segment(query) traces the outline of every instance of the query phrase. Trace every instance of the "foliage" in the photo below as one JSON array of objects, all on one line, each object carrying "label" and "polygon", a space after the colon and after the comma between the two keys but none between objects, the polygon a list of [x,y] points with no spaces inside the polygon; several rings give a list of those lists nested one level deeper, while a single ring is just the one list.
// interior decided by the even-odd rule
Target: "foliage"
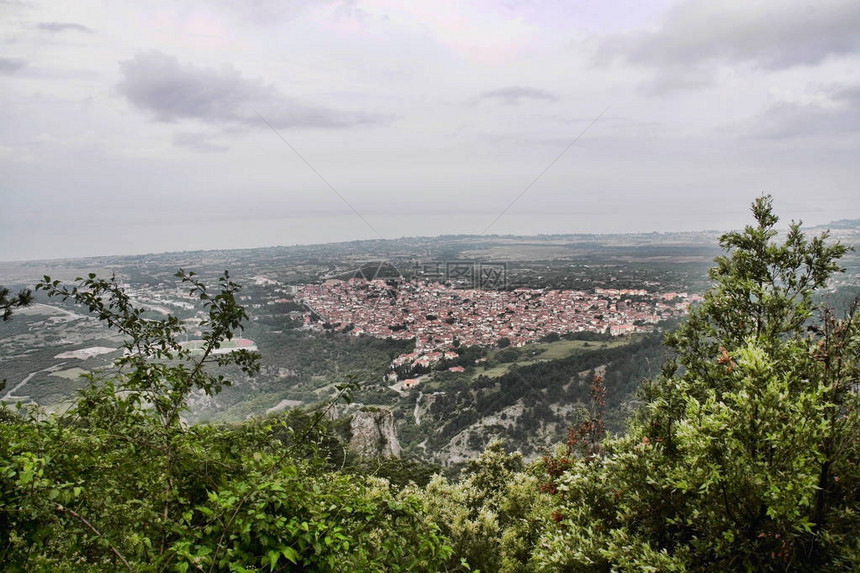
[{"label": "foliage", "polygon": [[506,454],[501,441],[492,442],[480,457],[469,461],[461,474],[459,482],[453,484],[441,476],[435,476],[426,487],[426,500],[428,517],[436,522],[448,536],[455,553],[448,566],[457,571],[457,560],[464,560],[469,566],[484,571],[524,572],[530,570],[527,561],[538,532],[549,523],[551,507],[549,495],[540,492],[535,468],[525,468],[520,453]]},{"label": "foliage", "polygon": [[402,488],[412,484],[422,487],[426,486],[434,476],[442,471],[442,467],[411,459],[391,458],[378,458],[371,460],[355,460],[350,467],[344,468],[347,472],[374,476],[384,479],[393,486]]},{"label": "foliage", "polygon": [[191,273],[180,270],[175,276],[191,286],[189,296],[200,300],[209,317],[198,324],[204,343],[201,349],[191,349],[182,345],[179,339],[186,334],[187,326],[172,314],[162,319],[144,318],[145,308],[134,306],[131,298],[118,283],[115,276],[108,280],[98,278],[92,273],[85,279],[78,278],[71,288],[47,276],[36,286],[36,290],[44,290],[49,297],[58,297],[84,306],[100,320],[128,337],[122,346],[125,352],[115,363],[121,372],[120,385],[130,401],[148,400],[163,426],[178,425],[180,413],[186,408],[186,400],[191,390],[201,390],[208,395],[219,392],[228,382],[223,376],[210,373],[204,366],[211,363],[221,366],[238,365],[247,375],[259,371],[258,354],[241,349],[222,354],[217,353],[222,343],[243,329],[242,322],[248,318],[244,309],[236,302],[235,293],[240,287],[230,279],[227,272],[219,278],[220,292],[214,295]]},{"label": "foliage", "polygon": [[603,456],[578,456],[558,479],[557,527],[545,531],[533,559],[549,570],[703,571],[707,570],[806,571],[857,569],[860,565],[860,550],[855,533],[860,529],[860,492],[858,395],[856,385],[860,355],[860,317],[854,312],[842,320],[825,311],[813,324],[812,292],[826,285],[846,247],[828,244],[826,233],[809,241],[794,223],[783,242],[777,242],[771,199],[763,196],[752,205],[756,225],[722,237],[721,244],[728,252],[710,273],[715,284],[684,325],[666,339],[678,356],[665,364],[663,375],[642,388],[646,404],[625,436],[605,440]]},{"label": "foliage", "polygon": [[605,437],[605,423],[604,419],[606,390],[602,376],[596,375],[593,380],[591,388],[591,403],[588,417],[578,425],[569,429],[568,436],[563,448],[553,456],[545,455],[542,461],[550,481],[542,485],[542,490],[554,494],[558,492],[558,485],[556,481],[570,469],[578,456],[590,460],[602,453],[602,443]]},{"label": "foliage", "polygon": [[[349,570],[364,571],[433,571],[452,554],[436,526],[424,522],[422,500],[413,492],[393,490],[385,480],[332,472],[316,462],[312,443],[322,411],[305,428],[292,428],[284,418],[226,426],[185,426],[180,416],[190,392],[216,393],[231,381],[210,369],[234,365],[252,374],[256,367],[256,356],[246,352],[217,353],[223,342],[241,330],[246,315],[234,296],[239,288],[225,272],[213,293],[191,273],[178,275],[202,303],[208,318],[200,325],[205,343],[199,352],[184,348],[179,340],[186,326],[173,316],[158,320],[147,319],[115,279],[104,280],[91,275],[69,287],[47,277],[38,287],[50,295],[74,300],[126,335],[125,354],[116,361],[116,371],[91,376],[91,382],[71,409],[59,417],[20,407],[17,412],[4,409],[0,435],[0,561],[4,570],[145,571]],[[339,398],[350,394],[352,383],[339,387]]]},{"label": "foliage", "polygon": [[2,321],[8,321],[11,317],[13,313],[13,309],[29,306],[33,299],[32,292],[28,289],[21,290],[17,295],[11,295],[9,289],[5,287],[0,287],[0,311],[2,311]]}]

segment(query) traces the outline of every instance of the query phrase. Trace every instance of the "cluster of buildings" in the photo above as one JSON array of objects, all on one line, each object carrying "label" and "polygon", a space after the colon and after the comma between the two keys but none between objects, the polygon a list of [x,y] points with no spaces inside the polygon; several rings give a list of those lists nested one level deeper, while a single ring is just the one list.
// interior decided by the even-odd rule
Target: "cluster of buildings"
[{"label": "cluster of buildings", "polygon": [[330,280],[318,285],[303,285],[297,288],[296,297],[310,309],[303,319],[308,327],[326,327],[356,335],[363,334],[401,339],[416,339],[415,354],[397,359],[434,362],[459,345],[491,345],[506,337],[513,346],[520,346],[550,334],[582,331],[607,332],[616,335],[650,330],[656,322],[687,313],[688,304],[699,297],[677,292],[656,294],[641,290],[596,289],[593,293],[567,290],[519,289],[508,291],[456,289],[442,283],[351,279],[347,281]]}]

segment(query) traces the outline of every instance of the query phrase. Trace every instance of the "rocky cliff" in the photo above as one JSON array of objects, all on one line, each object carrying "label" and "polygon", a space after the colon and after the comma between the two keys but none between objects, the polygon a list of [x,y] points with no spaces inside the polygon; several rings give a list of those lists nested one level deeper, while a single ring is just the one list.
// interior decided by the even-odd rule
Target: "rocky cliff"
[{"label": "rocky cliff", "polygon": [[352,436],[350,441],[349,448],[360,455],[368,458],[385,457],[400,457],[401,448],[395,432],[394,419],[392,411],[385,409],[377,410],[360,410],[354,414],[351,424],[351,430]]}]

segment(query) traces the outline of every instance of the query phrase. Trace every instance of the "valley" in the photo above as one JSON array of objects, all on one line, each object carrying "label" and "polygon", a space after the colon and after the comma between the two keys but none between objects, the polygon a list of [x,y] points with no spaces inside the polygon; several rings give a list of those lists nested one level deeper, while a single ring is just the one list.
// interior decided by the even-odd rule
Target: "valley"
[{"label": "valley", "polygon": [[[332,398],[337,384],[349,379],[358,382],[353,404],[337,409],[341,418],[366,407],[391,409],[404,456],[444,465],[477,456],[495,438],[533,458],[560,441],[588,407],[590,382],[598,373],[606,380],[608,429],[619,432],[637,404],[636,389],[641,380],[655,375],[663,362],[662,333],[677,323],[705,289],[709,260],[719,253],[709,233],[664,236],[446,237],[229,251],[207,251],[66,261],[4,263],[0,280],[11,286],[31,286],[43,275],[69,280],[89,269],[114,275],[138,307],[154,318],[173,314],[188,327],[189,339],[182,344],[193,348],[196,325],[206,316],[173,275],[178,268],[193,269],[206,281],[227,268],[243,287],[238,299],[250,315],[244,331],[219,351],[242,347],[261,352],[262,368],[254,377],[230,371],[232,384],[215,397],[193,392],[185,418],[188,423],[240,421],[296,408],[314,408]],[[0,400],[36,403],[50,412],[66,409],[77,390],[110,371],[122,340],[81,309],[57,300],[39,299],[38,304],[16,313],[14,319],[0,326],[0,372],[7,383]],[[847,300],[858,276],[855,254],[847,257],[849,269],[828,292],[833,301]],[[497,272],[494,284],[479,284],[483,265]],[[856,241],[856,230],[841,230],[844,240]]]}]

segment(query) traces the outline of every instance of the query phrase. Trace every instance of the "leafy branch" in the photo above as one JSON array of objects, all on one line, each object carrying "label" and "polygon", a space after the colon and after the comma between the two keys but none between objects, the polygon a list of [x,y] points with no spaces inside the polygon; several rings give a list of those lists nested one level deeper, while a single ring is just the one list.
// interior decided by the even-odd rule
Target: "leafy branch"
[{"label": "leafy branch", "polygon": [[98,537],[104,540],[113,553],[120,559],[128,571],[134,571],[126,559],[112,543],[108,540],[85,518],[73,510],[58,504],[55,510],[69,514],[77,519],[96,535]]},{"label": "leafy branch", "polygon": [[8,321],[11,317],[13,313],[13,309],[25,307],[31,305],[33,300],[33,294],[31,290],[27,289],[21,290],[17,295],[11,296],[8,288],[4,287],[0,287],[0,311],[2,311],[2,321]]},{"label": "leafy branch", "polygon": [[196,350],[179,340],[187,334],[186,325],[173,315],[158,319],[145,316],[146,309],[136,305],[114,275],[109,279],[98,278],[93,272],[86,278],[78,278],[69,286],[45,276],[35,289],[45,291],[48,296],[72,301],[84,306],[99,319],[126,336],[122,346],[125,354],[114,363],[124,373],[120,390],[143,396],[152,406],[163,426],[170,427],[179,423],[180,413],[187,408],[186,401],[191,391],[200,390],[209,395],[216,394],[231,382],[221,374],[212,374],[204,368],[208,363],[222,367],[232,365],[240,367],[245,374],[251,375],[259,371],[259,354],[243,349],[236,349],[228,353],[216,354],[217,350],[243,328],[242,323],[248,318],[244,308],[237,303],[235,293],[242,287],[230,279],[228,271],[219,278],[219,290],[214,294],[192,273],[181,270],[174,275],[192,286],[188,294],[200,301],[207,316],[198,326],[204,331],[202,349]]}]

